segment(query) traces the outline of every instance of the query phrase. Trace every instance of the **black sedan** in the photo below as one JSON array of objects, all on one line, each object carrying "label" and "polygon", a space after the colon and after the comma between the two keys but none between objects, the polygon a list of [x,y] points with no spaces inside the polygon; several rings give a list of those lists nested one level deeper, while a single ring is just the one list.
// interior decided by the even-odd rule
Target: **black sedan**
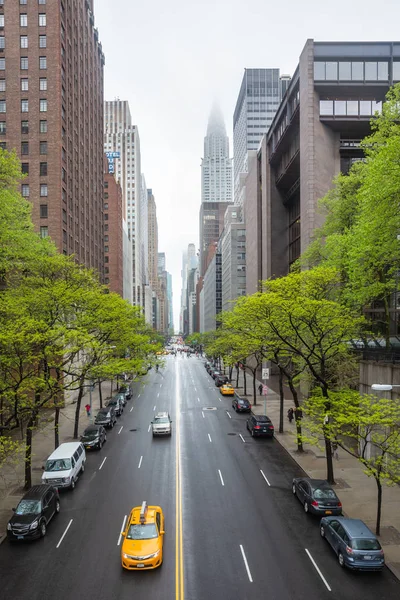
[{"label": "black sedan", "polygon": [[237,412],[246,412],[250,413],[251,411],[251,406],[250,402],[246,399],[240,398],[238,396],[234,396],[232,400],[232,406],[235,410]]},{"label": "black sedan", "polygon": [[97,449],[101,449],[103,445],[107,438],[105,428],[101,425],[94,424],[96,425],[91,425],[86,428],[81,437],[81,441],[83,444],[86,450]]},{"label": "black sedan", "polygon": [[293,478],[292,488],[293,494],[297,497],[303,505],[305,513],[311,513],[319,516],[330,515],[342,515],[342,504],[331,486],[327,481],[319,479],[303,478]]},{"label": "black sedan", "polygon": [[99,410],[96,416],[95,421],[95,425],[102,425],[105,427],[113,428],[117,420],[115,411],[113,406],[107,406],[109,407],[104,407]]}]

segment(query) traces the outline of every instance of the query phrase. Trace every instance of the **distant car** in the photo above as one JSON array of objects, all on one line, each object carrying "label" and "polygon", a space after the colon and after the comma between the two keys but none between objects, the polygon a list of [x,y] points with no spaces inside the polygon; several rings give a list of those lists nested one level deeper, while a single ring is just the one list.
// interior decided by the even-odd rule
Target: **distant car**
[{"label": "distant car", "polygon": [[215,386],[219,387],[229,382],[229,378],[225,375],[218,375],[215,379]]},{"label": "distant car", "polygon": [[160,506],[147,506],[147,502],[143,502],[142,506],[133,508],[127,520],[125,530],[121,533],[124,539],[121,549],[121,557],[122,567],[128,570],[141,570],[154,569],[160,566],[163,560],[163,541],[165,525],[163,512]]},{"label": "distant car", "polygon": [[382,570],[385,564],[384,554],[380,544],[377,538],[369,529],[364,522],[358,519],[353,519],[341,517],[328,516],[321,519],[320,526],[320,535],[327,540],[337,555],[340,566],[358,570]]},{"label": "distant car", "polygon": [[7,536],[10,541],[18,541],[29,540],[46,536],[47,526],[53,516],[60,512],[60,503],[58,490],[54,486],[41,484],[32,487],[22,498],[15,509],[13,509],[14,514],[9,521],[7,525]]},{"label": "distant car", "polygon": [[211,364],[207,361],[205,361],[204,364],[205,369],[207,370],[210,365]]},{"label": "distant car", "polygon": [[220,375],[222,375],[219,370],[213,369],[210,374],[211,374],[211,375],[214,380]]},{"label": "distant car", "polygon": [[99,425],[103,425],[104,427],[113,428],[117,421],[115,411],[113,406],[108,406],[100,409],[97,414],[95,420],[95,424]]},{"label": "distant car", "polygon": [[131,389],[130,386],[125,386],[125,385],[120,387],[119,392],[124,394],[126,399],[128,400],[131,399],[132,395]]},{"label": "distant car", "polygon": [[81,440],[86,450],[95,449],[95,448],[100,450],[107,438],[106,432],[104,426],[95,424],[87,427],[81,436]]},{"label": "distant car", "polygon": [[236,412],[246,412],[250,413],[251,411],[251,405],[249,401],[247,399],[238,397],[239,396],[235,396],[232,400],[232,407],[234,408]]},{"label": "distant car", "polygon": [[171,436],[172,434],[172,429],[171,420],[168,412],[158,412],[154,417],[153,421],[151,422],[152,426],[152,432],[153,436],[166,436],[164,435]]},{"label": "distant car", "polygon": [[274,427],[269,417],[264,415],[255,415],[253,414],[247,419],[246,426],[250,433],[252,437],[268,437],[272,438],[274,435]]},{"label": "distant car", "polygon": [[297,478],[293,479],[292,488],[293,493],[300,501],[303,505],[306,513],[310,513],[321,516],[326,515],[342,515],[342,504],[335,492],[326,480],[306,478]]},{"label": "distant car", "polygon": [[118,392],[115,397],[119,399],[122,404],[123,407],[125,407],[127,403],[127,399],[125,393],[123,392]]},{"label": "distant car", "polygon": [[113,407],[117,416],[121,416],[123,411],[123,403],[121,399],[117,396],[114,396],[107,404],[107,406]]},{"label": "distant car", "polygon": [[229,395],[233,396],[235,392],[233,386],[229,384],[225,384],[220,386],[220,393],[225,396],[225,395]]}]

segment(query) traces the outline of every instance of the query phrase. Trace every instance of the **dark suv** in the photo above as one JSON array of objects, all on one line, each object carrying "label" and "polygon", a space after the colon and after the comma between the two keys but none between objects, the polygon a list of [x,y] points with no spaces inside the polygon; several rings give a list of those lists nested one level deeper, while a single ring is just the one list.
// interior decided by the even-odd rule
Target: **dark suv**
[{"label": "dark suv", "polygon": [[103,425],[104,427],[113,428],[117,421],[115,411],[113,406],[108,406],[100,409],[96,416],[95,420],[95,424],[99,425]]},{"label": "dark suv", "polygon": [[13,509],[14,514],[7,525],[7,534],[10,541],[28,540],[46,536],[47,526],[53,516],[59,513],[60,509],[60,503],[58,490],[52,486],[48,485],[36,485],[29,490],[20,501],[17,507]]},{"label": "dark suv", "polygon": [[229,378],[225,375],[218,375],[215,379],[215,386],[219,387],[229,382]]},{"label": "dark suv", "polygon": [[238,397],[239,396],[234,396],[232,400],[232,406],[235,410],[237,412],[251,412],[251,405],[249,401],[247,399]]},{"label": "dark suv", "polygon": [[262,415],[255,415],[253,414],[247,419],[246,426],[253,438],[254,437],[268,437],[272,438],[274,435],[274,427],[269,417]]},{"label": "dark suv", "polygon": [[121,416],[121,415],[123,411],[123,403],[120,397],[118,396],[114,396],[107,404],[108,407],[113,407],[117,416]]}]

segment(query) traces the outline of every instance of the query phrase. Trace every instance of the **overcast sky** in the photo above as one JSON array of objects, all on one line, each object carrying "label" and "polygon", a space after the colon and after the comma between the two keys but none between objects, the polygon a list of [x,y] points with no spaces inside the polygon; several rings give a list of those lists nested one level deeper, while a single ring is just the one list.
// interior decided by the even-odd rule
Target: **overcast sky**
[{"label": "overcast sky", "polygon": [[318,41],[383,41],[400,39],[400,0],[335,0],[327,3],[320,0],[287,0],[283,2],[267,0],[152,0],[95,0],[95,18],[106,59],[105,70],[105,99],[112,100],[116,97],[129,101],[133,122],[138,126],[141,144],[142,168],[148,187],[153,189],[157,206],[159,234],[159,251],[166,251],[167,269],[172,275],[173,283],[175,329],[180,325],[178,320],[180,301],[182,252],[192,241],[198,247],[199,226],[198,219],[201,194],[200,163],[209,112],[214,99],[218,101],[224,114],[232,148],[232,118],[243,74],[244,68],[280,68],[282,74],[293,74],[303,47],[308,37]]}]

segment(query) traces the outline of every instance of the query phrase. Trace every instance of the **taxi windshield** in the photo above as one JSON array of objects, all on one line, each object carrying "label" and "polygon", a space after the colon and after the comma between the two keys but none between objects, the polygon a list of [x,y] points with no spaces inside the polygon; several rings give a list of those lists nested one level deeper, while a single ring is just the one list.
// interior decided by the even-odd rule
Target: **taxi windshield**
[{"label": "taxi windshield", "polygon": [[151,539],[158,537],[156,526],[153,522],[152,524],[144,524],[130,525],[128,532],[126,536],[126,539],[138,540]]}]

